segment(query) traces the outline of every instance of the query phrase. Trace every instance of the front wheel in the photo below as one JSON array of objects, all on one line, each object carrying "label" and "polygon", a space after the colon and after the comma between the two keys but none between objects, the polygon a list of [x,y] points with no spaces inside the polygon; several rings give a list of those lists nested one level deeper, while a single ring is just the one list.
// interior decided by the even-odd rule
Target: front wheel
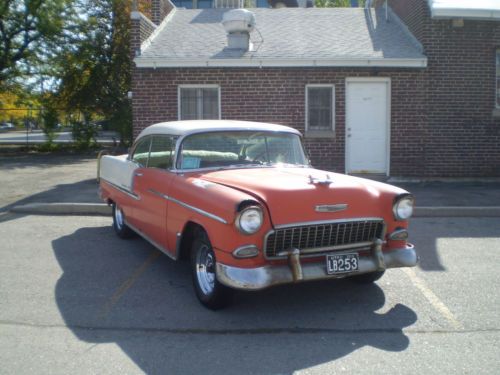
[{"label": "front wheel", "polygon": [[119,237],[124,239],[132,237],[134,233],[130,228],[126,225],[123,212],[121,208],[115,203],[112,204],[113,222],[113,227],[116,233]]},{"label": "front wheel", "polygon": [[350,277],[351,280],[358,283],[363,284],[369,284],[374,282],[378,280],[384,275],[385,271],[377,271],[373,272],[357,275]]},{"label": "front wheel", "polygon": [[191,262],[193,283],[196,295],[200,302],[209,309],[215,310],[223,308],[229,305],[232,301],[233,290],[221,284],[216,277],[216,261],[214,252],[206,235],[199,235],[193,242],[191,253]]}]

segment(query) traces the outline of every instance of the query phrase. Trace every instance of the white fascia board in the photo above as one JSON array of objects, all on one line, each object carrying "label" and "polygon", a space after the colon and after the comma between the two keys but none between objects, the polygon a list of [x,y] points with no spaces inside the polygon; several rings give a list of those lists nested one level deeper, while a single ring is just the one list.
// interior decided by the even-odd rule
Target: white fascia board
[{"label": "white fascia board", "polygon": [[367,58],[369,59],[268,59],[229,59],[207,60],[190,59],[144,58],[138,57],[133,60],[138,68],[173,68],[218,67],[255,67],[259,68],[266,67],[383,67],[406,68],[427,68],[427,58],[401,59]]},{"label": "white fascia board", "polygon": [[428,0],[429,7],[431,11],[432,18],[457,18],[481,20],[496,20],[500,19],[500,1],[496,0]]},{"label": "white fascia board", "polygon": [[500,11],[493,10],[471,9],[439,9],[431,8],[431,14],[433,19],[460,18],[464,19],[481,20],[491,20],[493,21],[500,20]]}]

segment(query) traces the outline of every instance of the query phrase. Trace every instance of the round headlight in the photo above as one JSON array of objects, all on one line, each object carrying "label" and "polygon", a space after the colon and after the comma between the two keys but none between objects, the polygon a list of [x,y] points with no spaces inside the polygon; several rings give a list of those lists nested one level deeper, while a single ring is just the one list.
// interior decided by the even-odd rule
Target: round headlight
[{"label": "round headlight", "polygon": [[413,213],[414,200],[413,196],[409,195],[405,195],[400,198],[396,200],[393,209],[394,215],[397,220],[405,220],[411,217]]},{"label": "round headlight", "polygon": [[263,221],[263,216],[262,211],[259,207],[255,206],[251,206],[244,209],[238,216],[236,221],[236,225],[241,232],[245,234],[252,234],[257,232],[261,228]]}]

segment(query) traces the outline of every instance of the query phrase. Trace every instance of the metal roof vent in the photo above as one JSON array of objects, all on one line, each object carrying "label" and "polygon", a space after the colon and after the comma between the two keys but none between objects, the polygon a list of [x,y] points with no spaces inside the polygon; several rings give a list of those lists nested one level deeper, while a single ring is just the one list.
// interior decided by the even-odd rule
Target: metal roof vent
[{"label": "metal roof vent", "polygon": [[235,9],[224,13],[223,16],[222,23],[227,33],[228,43],[228,47],[232,49],[242,49],[247,51],[252,48],[250,41],[250,32],[255,28],[255,15],[251,11],[244,9]]}]

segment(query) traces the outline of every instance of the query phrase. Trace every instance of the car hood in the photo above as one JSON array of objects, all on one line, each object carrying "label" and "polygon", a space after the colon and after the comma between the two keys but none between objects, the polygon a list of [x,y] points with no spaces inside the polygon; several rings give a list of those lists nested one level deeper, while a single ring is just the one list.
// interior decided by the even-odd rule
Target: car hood
[{"label": "car hood", "polygon": [[257,168],[253,169],[238,169],[209,172],[200,177],[211,182],[231,187],[245,192],[264,202],[268,207],[273,225],[281,225],[302,222],[345,219],[343,218],[366,218],[383,217],[391,213],[394,197],[399,194],[406,193],[406,191],[393,186],[370,180],[309,168]]}]

